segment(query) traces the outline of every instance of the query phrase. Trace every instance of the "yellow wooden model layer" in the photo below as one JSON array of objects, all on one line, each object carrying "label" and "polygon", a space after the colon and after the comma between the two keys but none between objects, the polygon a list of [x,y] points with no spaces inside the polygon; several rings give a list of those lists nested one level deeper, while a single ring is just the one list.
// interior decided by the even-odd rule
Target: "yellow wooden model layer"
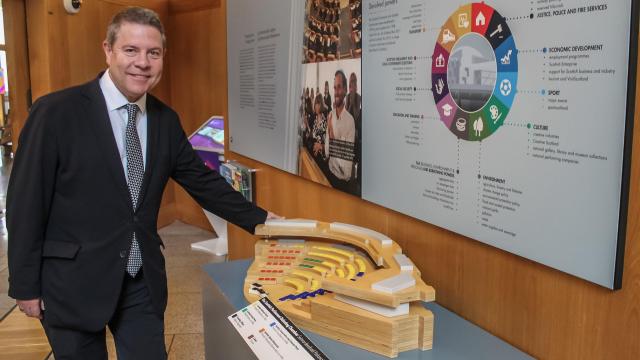
[{"label": "yellow wooden model layer", "polygon": [[396,357],[399,352],[416,349],[427,350],[432,349],[433,327],[433,315],[421,302],[435,301],[435,290],[424,283],[418,270],[403,253],[399,245],[383,234],[368,229],[342,223],[326,223],[309,220],[275,220],[256,227],[256,235],[264,237],[255,244],[255,259],[248,271],[244,286],[244,296],[250,303],[266,295],[298,326],[339,341],[390,357]]}]

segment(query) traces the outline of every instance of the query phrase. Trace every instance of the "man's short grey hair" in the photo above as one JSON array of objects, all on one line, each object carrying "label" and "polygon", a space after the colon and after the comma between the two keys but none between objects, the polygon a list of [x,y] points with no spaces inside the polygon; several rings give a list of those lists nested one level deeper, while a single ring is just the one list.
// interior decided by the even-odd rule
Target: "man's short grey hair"
[{"label": "man's short grey hair", "polygon": [[106,41],[111,48],[116,41],[118,33],[122,24],[124,23],[128,23],[151,26],[157,29],[160,33],[162,38],[163,48],[166,48],[166,40],[164,27],[157,13],[149,9],[138,7],[129,7],[114,15],[107,28]]}]

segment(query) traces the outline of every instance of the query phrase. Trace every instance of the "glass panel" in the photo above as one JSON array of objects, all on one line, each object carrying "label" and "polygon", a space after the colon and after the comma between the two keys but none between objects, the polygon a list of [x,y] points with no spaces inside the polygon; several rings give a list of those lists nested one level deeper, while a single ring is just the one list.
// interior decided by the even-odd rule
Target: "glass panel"
[{"label": "glass panel", "polygon": [[[6,52],[2,50],[1,52],[0,50],[0,67],[2,70],[2,75],[4,82],[3,81],[4,86],[5,94],[8,94],[9,89],[8,78],[8,73],[6,56]],[[2,82],[0,79],[0,89],[2,86]]]},{"label": "glass panel", "polygon": [[2,4],[0,0],[0,44],[5,44],[4,22],[4,18]]}]

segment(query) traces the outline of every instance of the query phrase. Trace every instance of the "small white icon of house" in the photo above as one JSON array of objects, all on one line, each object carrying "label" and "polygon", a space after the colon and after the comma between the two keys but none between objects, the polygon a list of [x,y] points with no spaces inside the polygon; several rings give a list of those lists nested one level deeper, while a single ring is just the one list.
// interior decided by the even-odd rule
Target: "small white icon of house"
[{"label": "small white icon of house", "polygon": [[445,66],[445,59],[442,53],[436,58],[436,67],[441,68]]},{"label": "small white icon of house", "polygon": [[476,17],[475,21],[475,25],[478,26],[484,26],[486,23],[486,18],[484,14],[480,11]]},{"label": "small white icon of house", "polygon": [[450,116],[453,108],[450,104],[446,104],[442,106],[444,116]]}]

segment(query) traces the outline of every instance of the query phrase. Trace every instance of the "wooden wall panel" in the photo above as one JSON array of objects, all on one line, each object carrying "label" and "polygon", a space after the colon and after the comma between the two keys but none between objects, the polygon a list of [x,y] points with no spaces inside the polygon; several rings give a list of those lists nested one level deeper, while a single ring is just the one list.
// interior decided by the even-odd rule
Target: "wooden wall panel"
[{"label": "wooden wall panel", "polygon": [[[386,233],[400,244],[421,270],[425,281],[436,288],[439,303],[530,354],[543,359],[640,359],[640,279],[640,196],[637,185],[631,192],[623,290],[614,292],[525,259],[362,200],[309,182],[231,152],[230,157],[257,168],[258,204],[286,216],[353,223]],[[252,238],[235,226],[230,231],[230,257],[234,259],[253,257]],[[640,173],[640,141],[635,141],[632,184],[638,184]],[[635,139],[640,139],[640,121],[636,115]]]},{"label": "wooden wall panel", "polygon": [[[123,1],[100,0],[83,2],[80,13],[73,15],[67,14],[61,1],[53,0],[37,0],[35,1],[26,1],[27,9],[27,23],[29,30],[30,69],[32,76],[32,88],[34,100],[43,95],[66,87],[83,83],[96,77],[98,73],[106,68],[105,58],[101,45],[106,33],[106,26],[115,12],[129,5],[146,4],[159,14],[164,23],[168,23],[168,0],[146,1],[135,0]],[[152,93],[168,103],[170,97],[169,83],[166,79],[169,67],[165,65],[165,79],[160,82]]]},{"label": "wooden wall panel", "polygon": [[[168,0],[107,0],[85,1],[79,13],[74,15],[67,14],[60,0],[21,0],[26,6],[32,95],[34,100],[45,94],[94,79],[98,73],[106,68],[105,56],[101,45],[106,35],[107,24],[115,13],[126,6],[136,5],[150,8],[157,12],[166,26],[169,19]],[[158,224],[162,226],[171,223],[176,217],[174,186],[168,186],[164,194]],[[170,99],[169,72],[170,68],[169,59],[166,58],[163,78],[151,93],[168,103]],[[18,135],[19,131],[14,134],[15,139]]]},{"label": "wooden wall panel", "polygon": [[11,69],[8,75],[8,81],[11,85],[11,90],[9,96],[9,100],[11,108],[8,120],[12,126],[13,142],[13,148],[16,149],[18,144],[18,137],[14,134],[19,134],[23,126],[28,113],[28,94],[30,85],[27,39],[26,14],[25,4],[23,0],[4,0],[2,3],[4,13],[5,29],[12,29],[5,32],[7,56],[7,68]]},{"label": "wooden wall panel", "polygon": [[[546,359],[640,359],[640,288],[640,190],[637,185],[640,180],[640,119],[636,114],[630,201],[623,290],[613,292],[544,266],[354,197],[310,182],[228,151],[226,156],[257,168],[257,198],[259,205],[285,216],[353,223],[386,233],[397,241],[420,268],[426,282],[435,286],[439,303],[536,357]],[[186,131],[192,131],[210,114],[221,112],[226,118],[226,22],[223,17],[226,1],[222,1],[221,9],[210,9],[172,14],[173,51],[179,50],[172,58],[172,103],[181,115]],[[236,227],[230,226],[230,257],[234,259],[252,257],[254,238]],[[192,215],[200,208],[177,194],[177,207]]]},{"label": "wooden wall panel", "polygon": [[189,12],[194,12],[216,8],[221,8],[221,0],[169,0],[169,12],[172,14],[184,13]]},{"label": "wooden wall panel", "polygon": [[[226,82],[226,41],[225,10],[218,1],[193,1],[186,3],[171,1],[174,12],[170,13],[168,54],[171,64],[171,105],[179,114],[185,132],[189,135],[211,116],[224,114],[227,105]],[[208,230],[213,230],[198,204],[181,188],[174,182],[177,215],[180,220]]]}]

